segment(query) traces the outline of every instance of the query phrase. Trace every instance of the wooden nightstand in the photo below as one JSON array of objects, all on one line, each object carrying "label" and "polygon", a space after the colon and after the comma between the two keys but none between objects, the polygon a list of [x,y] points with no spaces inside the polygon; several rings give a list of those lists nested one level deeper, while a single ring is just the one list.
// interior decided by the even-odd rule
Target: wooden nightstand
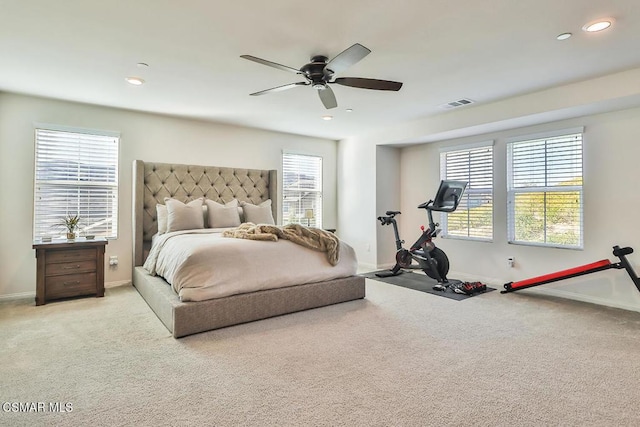
[{"label": "wooden nightstand", "polygon": [[104,239],[88,240],[80,238],[75,241],[55,241],[47,243],[34,243],[32,248],[36,250],[37,269],[36,305],[42,305],[51,300],[70,297],[92,295],[99,297],[104,297],[104,259],[105,247],[108,242]]}]

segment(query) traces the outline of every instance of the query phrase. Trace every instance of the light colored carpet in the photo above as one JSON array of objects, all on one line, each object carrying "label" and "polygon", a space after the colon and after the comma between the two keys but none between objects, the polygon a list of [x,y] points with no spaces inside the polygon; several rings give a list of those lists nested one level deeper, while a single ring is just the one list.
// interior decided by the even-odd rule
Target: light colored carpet
[{"label": "light colored carpet", "polygon": [[496,291],[460,302],[378,282],[367,280],[367,299],[199,334],[175,341],[131,286],[108,288],[106,298],[87,298],[34,306],[32,299],[0,303],[0,401],[5,402],[71,402],[72,413],[11,413],[0,409],[0,425],[113,426],[125,425],[284,426],[296,425],[345,426],[624,426],[639,425],[640,379],[640,313],[523,293],[501,295]]}]

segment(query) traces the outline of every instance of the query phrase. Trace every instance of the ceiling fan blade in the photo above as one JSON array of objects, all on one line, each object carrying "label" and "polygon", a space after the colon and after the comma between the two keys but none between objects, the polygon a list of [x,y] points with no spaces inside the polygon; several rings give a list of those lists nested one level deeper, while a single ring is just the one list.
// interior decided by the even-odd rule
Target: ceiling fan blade
[{"label": "ceiling fan blade", "polygon": [[266,60],[250,55],[241,55],[240,57],[245,59],[275,68],[286,71],[291,72],[298,74],[303,74],[300,70],[290,67]]},{"label": "ceiling fan blade", "polygon": [[367,48],[358,43],[356,43],[339,54],[328,62],[325,68],[330,70],[334,73],[338,73],[344,70],[358,62],[372,52]]},{"label": "ceiling fan blade", "polygon": [[336,78],[332,83],[340,84],[341,85],[359,88],[368,89],[380,90],[397,91],[402,87],[403,83],[399,82],[390,81],[364,78],[345,77],[343,78]]},{"label": "ceiling fan blade", "polygon": [[333,91],[329,86],[324,86],[326,88],[317,90],[320,98],[326,109],[331,109],[337,107],[337,101],[335,95]]},{"label": "ceiling fan blade", "polygon": [[297,83],[293,83],[268,89],[250,94],[252,96],[256,96],[263,95],[268,93],[277,92],[293,88],[294,87],[301,85],[309,85],[309,83],[305,82],[295,82]]}]

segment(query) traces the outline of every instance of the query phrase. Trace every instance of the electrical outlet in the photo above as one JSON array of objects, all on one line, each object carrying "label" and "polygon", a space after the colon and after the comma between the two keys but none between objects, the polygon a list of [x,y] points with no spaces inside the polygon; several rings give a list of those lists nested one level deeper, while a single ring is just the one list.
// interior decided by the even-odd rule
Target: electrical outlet
[{"label": "electrical outlet", "polygon": [[118,264],[118,257],[116,256],[110,256],[109,259],[109,265],[112,266],[117,266]]},{"label": "electrical outlet", "polygon": [[509,268],[513,268],[514,267],[515,259],[514,257],[508,257],[507,260],[507,265]]}]

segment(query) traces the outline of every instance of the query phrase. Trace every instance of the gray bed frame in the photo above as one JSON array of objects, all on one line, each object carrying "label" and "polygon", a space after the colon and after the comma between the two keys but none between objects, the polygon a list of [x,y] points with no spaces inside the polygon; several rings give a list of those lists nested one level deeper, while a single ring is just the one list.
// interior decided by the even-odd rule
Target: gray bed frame
[{"label": "gray bed frame", "polygon": [[[358,276],[249,293],[211,300],[195,302],[182,302],[169,284],[160,277],[150,275],[142,266],[151,247],[151,237],[157,232],[156,203],[164,203],[164,197],[172,197],[185,203],[201,196],[222,203],[236,199],[256,204],[271,198],[274,218],[279,218],[276,171],[144,162],[136,159],[133,163],[133,285],[154,312],[175,338],[224,327],[318,307],[364,298],[365,294],[365,278]],[[243,277],[239,271],[239,281]]]}]

